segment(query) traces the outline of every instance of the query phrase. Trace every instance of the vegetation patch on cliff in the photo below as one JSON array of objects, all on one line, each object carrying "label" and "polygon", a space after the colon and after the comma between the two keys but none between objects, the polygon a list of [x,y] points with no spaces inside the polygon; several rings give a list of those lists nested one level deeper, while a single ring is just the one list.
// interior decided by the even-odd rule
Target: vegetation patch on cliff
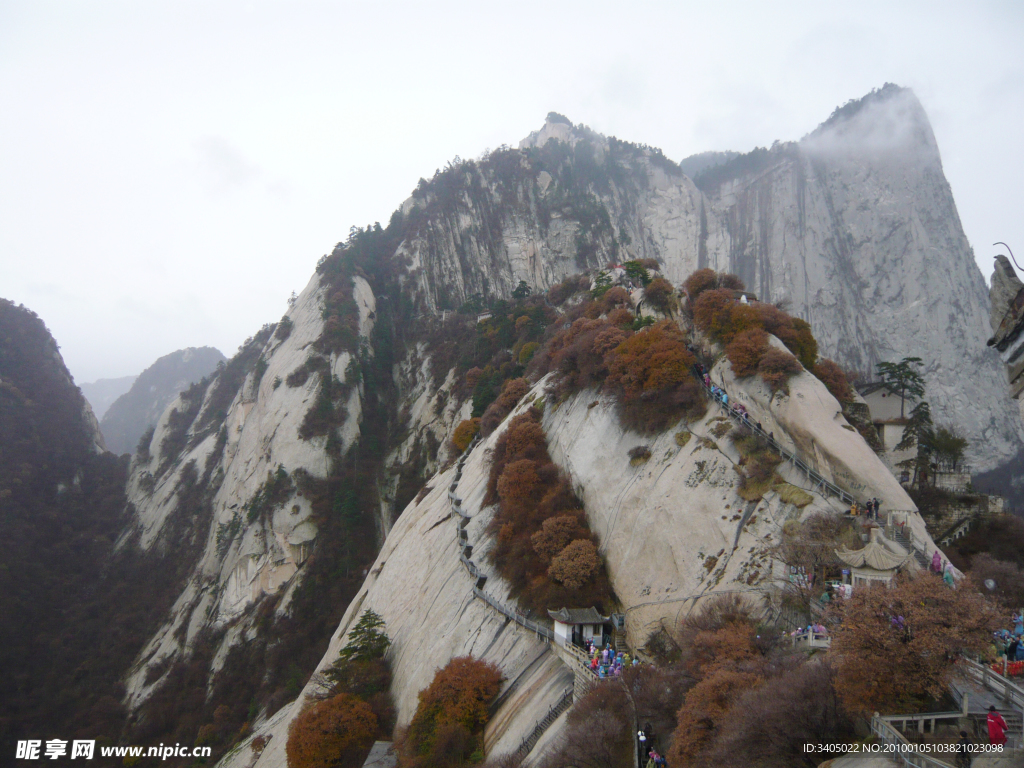
[{"label": "vegetation patch on cliff", "polygon": [[497,541],[489,556],[503,577],[511,583],[513,595],[523,604],[539,612],[549,608],[597,606],[601,610],[608,610],[612,603],[612,592],[598,548],[596,536],[590,531],[582,505],[568,481],[551,461],[538,410],[532,408],[515,417],[495,446],[485,503],[499,503],[499,508],[491,523],[492,531],[497,534]]}]

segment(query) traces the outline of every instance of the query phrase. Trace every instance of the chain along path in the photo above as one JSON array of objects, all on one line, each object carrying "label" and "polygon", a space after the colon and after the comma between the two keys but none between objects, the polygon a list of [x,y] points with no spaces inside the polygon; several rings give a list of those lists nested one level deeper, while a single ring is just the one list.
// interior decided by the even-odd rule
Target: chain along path
[{"label": "chain along path", "polygon": [[[719,388],[707,385],[699,369],[695,367],[693,372],[710,399],[719,404],[729,417],[742,427],[761,438],[771,449],[806,475],[813,485],[810,490],[825,496],[831,496],[846,504],[852,505],[858,501],[853,495],[834,484],[810,467],[793,452],[785,448],[749,418],[748,414],[731,407],[726,399],[729,395]],[[927,568],[930,563],[923,544],[916,539],[909,531],[905,532],[890,524],[886,529],[887,537],[893,540],[911,554],[922,567]],[[907,513],[911,510],[891,510],[890,513]]]},{"label": "chain along path", "polygon": [[826,479],[816,471],[811,468],[794,453],[786,449],[749,418],[748,414],[739,411],[729,406],[726,399],[729,395],[719,388],[710,386],[705,383],[702,375],[695,367],[694,374],[709,397],[723,408],[728,416],[740,425],[763,439],[773,451],[802,471],[814,484],[812,490],[826,496],[832,496],[847,504],[853,504],[857,501],[855,497]]}]

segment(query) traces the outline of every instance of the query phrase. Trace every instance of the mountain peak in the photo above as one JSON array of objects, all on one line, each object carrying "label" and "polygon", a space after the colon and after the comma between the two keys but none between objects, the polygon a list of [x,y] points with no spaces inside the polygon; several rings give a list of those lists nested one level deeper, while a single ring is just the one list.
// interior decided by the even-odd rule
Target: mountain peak
[{"label": "mountain peak", "polygon": [[887,82],[880,88],[835,109],[828,119],[801,141],[803,148],[813,154],[889,154],[923,150],[938,157],[938,149],[927,114],[912,90]]},{"label": "mountain peak", "polygon": [[547,114],[544,124],[541,129],[532,132],[519,143],[519,148],[524,149],[532,147],[540,148],[550,140],[557,140],[572,146],[583,140],[596,141],[602,144],[606,142],[605,137],[591,130],[582,124],[574,125],[570,119],[559,113],[552,111]]}]

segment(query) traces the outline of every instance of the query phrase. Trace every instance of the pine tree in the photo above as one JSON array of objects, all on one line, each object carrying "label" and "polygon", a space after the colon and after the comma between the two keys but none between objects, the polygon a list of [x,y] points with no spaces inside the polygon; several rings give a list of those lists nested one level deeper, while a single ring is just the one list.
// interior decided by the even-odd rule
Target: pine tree
[{"label": "pine tree", "polygon": [[339,654],[339,661],[364,661],[382,658],[392,642],[384,630],[386,625],[382,617],[371,609],[367,609],[349,634],[349,641]]},{"label": "pine tree", "polygon": [[896,363],[885,362],[877,364],[877,370],[884,383],[901,397],[901,411],[900,418],[905,418],[905,402],[908,397],[913,400],[921,399],[924,395],[924,381],[917,368],[923,365],[922,359],[917,357],[907,357]]}]

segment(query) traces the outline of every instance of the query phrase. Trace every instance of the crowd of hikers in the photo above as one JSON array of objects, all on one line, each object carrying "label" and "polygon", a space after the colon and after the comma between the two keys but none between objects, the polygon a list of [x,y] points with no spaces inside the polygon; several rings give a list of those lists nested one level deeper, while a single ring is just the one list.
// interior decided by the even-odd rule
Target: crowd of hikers
[{"label": "crowd of hikers", "polygon": [[640,663],[639,659],[630,656],[629,652],[615,652],[608,643],[602,650],[591,639],[586,639],[585,650],[590,658],[589,669],[601,679],[608,677],[617,677],[621,675],[624,668],[632,666],[638,666]]}]

